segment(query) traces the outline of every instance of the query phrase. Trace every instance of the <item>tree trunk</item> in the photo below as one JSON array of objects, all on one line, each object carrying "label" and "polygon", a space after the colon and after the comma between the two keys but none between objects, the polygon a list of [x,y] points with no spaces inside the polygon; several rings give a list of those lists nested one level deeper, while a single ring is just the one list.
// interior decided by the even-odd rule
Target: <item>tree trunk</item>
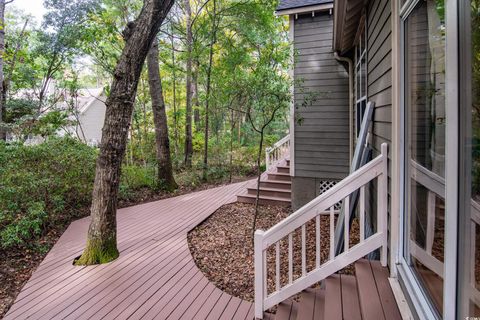
[{"label": "tree trunk", "polygon": [[174,32],[173,27],[173,23],[171,26],[171,43],[172,73],[172,79],[173,85],[172,83],[173,97],[173,102],[174,124],[174,133],[175,155],[178,156],[178,121],[177,114],[176,93],[176,74],[175,65],[176,61],[175,56],[175,50],[173,32]]},{"label": "tree trunk", "polygon": [[232,183],[233,167],[233,144],[234,134],[235,124],[234,117],[234,113],[233,109],[231,110],[230,119],[231,122],[230,139],[229,166],[230,167],[229,178],[229,182]]},{"label": "tree trunk", "polygon": [[4,121],[6,112],[6,108],[5,103],[3,99],[4,93],[4,89],[3,85],[4,81],[4,61],[3,57],[5,53],[5,27],[4,23],[5,5],[6,5],[5,0],[0,0],[0,140],[6,140],[6,129],[4,125]]},{"label": "tree trunk", "polygon": [[252,234],[252,241],[253,241],[256,228],[256,224],[258,216],[260,190],[261,174],[262,174],[261,169],[261,163],[263,147],[264,135],[264,131],[262,127],[262,131],[260,133],[260,140],[258,152],[257,157],[257,186],[255,204],[255,208],[253,225]]},{"label": "tree trunk", "polygon": [[145,0],[143,7],[135,22],[129,23],[124,31],[125,45],[116,67],[109,96],[106,101],[106,113],[99,155],[97,162],[95,180],[92,196],[91,215],[91,222],[89,227],[86,247],[80,258],[76,261],[76,265],[89,265],[109,262],[117,258],[119,254],[117,247],[116,214],[119,183],[121,171],[121,163],[125,154],[128,132],[132,116],[137,88],[144,61],[162,22],[173,4],[175,0]]},{"label": "tree trunk", "polygon": [[203,173],[203,179],[207,181],[208,165],[208,153],[209,131],[209,110],[211,87],[211,78],[213,59],[213,48],[216,41],[217,24],[216,7],[216,0],[213,0],[213,25],[212,36],[210,44],[209,53],[209,63],[207,71],[206,99],[205,108],[205,122],[204,145],[204,150]]},{"label": "tree trunk", "polygon": [[195,127],[195,132],[197,133],[199,132],[201,127],[200,120],[200,111],[198,87],[198,81],[199,65],[198,61],[196,61],[195,66],[195,71],[192,71],[192,93],[193,115],[193,119]]},{"label": "tree trunk", "polygon": [[185,141],[185,154],[184,163],[186,167],[191,167],[192,163],[193,150],[192,131],[192,48],[193,44],[192,23],[192,17],[190,4],[190,0],[185,0],[186,17],[187,49],[187,55],[186,78],[186,108]]},{"label": "tree trunk", "polygon": [[154,122],[155,126],[156,144],[156,151],[158,170],[158,184],[169,191],[175,190],[178,186],[174,178],[173,173],[170,151],[170,145],[168,131],[167,118],[165,108],[165,104],[163,96],[161,78],[159,70],[159,57],[158,42],[156,39],[148,54],[147,59],[148,75]]}]

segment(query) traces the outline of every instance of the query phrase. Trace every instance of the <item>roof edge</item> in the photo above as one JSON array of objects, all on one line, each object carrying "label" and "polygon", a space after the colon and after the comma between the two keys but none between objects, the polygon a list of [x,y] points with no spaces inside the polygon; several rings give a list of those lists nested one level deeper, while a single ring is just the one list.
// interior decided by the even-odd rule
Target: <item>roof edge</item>
[{"label": "roof edge", "polygon": [[277,16],[290,15],[297,14],[306,13],[314,11],[321,11],[333,9],[334,6],[332,1],[331,3],[327,3],[314,5],[310,5],[294,8],[276,10],[275,13]]}]

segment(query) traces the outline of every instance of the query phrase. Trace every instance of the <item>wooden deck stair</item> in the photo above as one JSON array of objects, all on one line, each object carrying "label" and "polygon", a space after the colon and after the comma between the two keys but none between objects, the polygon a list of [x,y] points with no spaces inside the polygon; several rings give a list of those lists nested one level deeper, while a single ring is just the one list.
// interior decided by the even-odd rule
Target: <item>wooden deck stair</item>
[{"label": "wooden deck stair", "polygon": [[[287,206],[291,204],[291,188],[290,165],[290,159],[285,159],[262,175],[260,183],[260,204],[267,205],[283,205]],[[257,186],[256,181],[254,181],[241,193],[237,195],[237,201],[243,203],[255,203],[256,198]]]},{"label": "wooden deck stair", "polygon": [[276,314],[266,312],[263,319],[288,320],[343,320],[365,320],[402,319],[393,294],[388,281],[388,270],[380,265],[380,261],[370,261],[363,259],[355,263],[356,276],[335,274],[322,281],[321,286],[317,288],[310,288],[303,291],[297,299],[288,299],[277,306]]}]

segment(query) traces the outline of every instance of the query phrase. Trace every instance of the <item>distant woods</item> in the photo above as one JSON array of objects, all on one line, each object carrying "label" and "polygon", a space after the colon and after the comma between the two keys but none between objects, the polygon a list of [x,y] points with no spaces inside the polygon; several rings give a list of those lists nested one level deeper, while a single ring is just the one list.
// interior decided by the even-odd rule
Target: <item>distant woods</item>
[{"label": "distant woods", "polygon": [[[260,138],[247,115],[253,110],[260,111],[265,104],[261,101],[272,84],[285,88],[290,57],[287,21],[274,15],[276,3],[267,1],[211,0],[177,0],[164,21],[156,38],[157,47],[149,53],[149,61],[142,69],[135,98],[124,163],[128,166],[140,166],[154,168],[160,188],[171,189],[175,182],[170,173],[164,174],[165,168],[172,167],[174,172],[180,170],[199,170],[204,182],[226,170],[228,175],[235,175],[235,169],[244,166],[257,166],[256,157]],[[21,141],[40,136],[44,138],[66,132],[65,128],[77,124],[81,108],[75,103],[84,88],[103,88],[107,97],[111,94],[110,83],[125,42],[134,30],[132,23],[139,13],[144,3],[140,0],[46,0],[47,13],[41,22],[14,7],[15,1],[5,6],[5,49],[4,60],[0,62],[0,76],[3,80],[3,95],[0,116],[0,138]],[[287,113],[282,107],[265,130],[263,148],[270,145],[286,134],[288,124]],[[272,72],[267,84],[255,78],[267,68]],[[83,127],[72,135],[81,140]],[[69,107],[58,108],[60,102],[65,102]],[[158,78],[154,71],[154,65],[158,65]],[[2,32],[0,32],[0,50],[2,50]]]}]

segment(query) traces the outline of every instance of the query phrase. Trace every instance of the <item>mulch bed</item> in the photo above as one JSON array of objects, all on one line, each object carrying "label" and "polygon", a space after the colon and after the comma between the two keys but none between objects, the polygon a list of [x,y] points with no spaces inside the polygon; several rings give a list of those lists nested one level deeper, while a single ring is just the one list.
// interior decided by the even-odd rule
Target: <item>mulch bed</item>
[{"label": "mulch bed", "polygon": [[[38,266],[72,221],[89,215],[89,206],[78,210],[74,217],[65,217],[65,221],[53,224],[41,238],[31,242],[30,247],[20,247],[13,250],[0,250],[0,319],[5,315],[24,285]],[[228,184],[230,182],[219,182],[207,183],[197,186],[181,187],[173,193],[155,192],[149,189],[138,190],[130,200],[123,200],[119,201],[119,208],[127,207],[143,203],[165,199],[212,188]],[[245,180],[245,177],[235,177],[233,183]]]},{"label": "mulch bed", "polygon": [[[233,296],[253,302],[254,294],[254,274],[252,229],[254,213],[254,206],[249,204],[235,203],[222,206],[206,220],[190,232],[188,236],[189,247],[197,265],[209,280],[219,288]],[[292,209],[278,206],[261,206],[256,228],[266,230],[291,214]],[[315,266],[315,220],[307,224],[306,233],[306,242],[307,272],[312,270]],[[301,264],[301,230],[297,229],[293,236],[293,279],[298,279],[302,275]],[[329,243],[330,229],[329,216],[322,216],[321,221],[321,262],[327,262],[329,254]],[[282,286],[288,283],[288,237],[281,241],[280,250],[281,269],[280,273]],[[275,290],[275,248],[273,247],[267,251],[267,260],[268,276],[267,283],[269,294]],[[355,221],[351,229],[350,247],[359,242],[359,226]],[[342,273],[353,274],[354,270],[352,265],[341,271]]]}]

